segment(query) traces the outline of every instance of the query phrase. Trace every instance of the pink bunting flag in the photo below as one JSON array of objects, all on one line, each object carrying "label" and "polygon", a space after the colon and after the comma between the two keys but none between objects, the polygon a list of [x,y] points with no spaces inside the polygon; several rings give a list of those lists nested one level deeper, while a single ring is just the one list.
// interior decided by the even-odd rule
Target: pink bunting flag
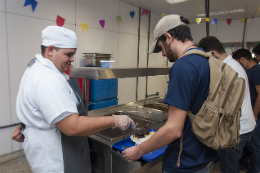
[{"label": "pink bunting flag", "polygon": [[142,15],[146,14],[146,18],[148,16],[149,10],[143,9],[142,14],[140,15]]},{"label": "pink bunting flag", "polygon": [[65,21],[65,19],[58,15],[57,14],[56,22],[57,26],[63,27],[62,26],[64,25]]},{"label": "pink bunting flag", "polygon": [[103,29],[105,25],[105,20],[99,20],[100,25]]},{"label": "pink bunting flag", "polygon": [[238,49],[238,47],[236,47],[235,46],[234,51],[237,51]]},{"label": "pink bunting flag", "polygon": [[232,24],[231,23],[232,19],[228,19],[226,20],[228,25]]},{"label": "pink bunting flag", "polygon": [[254,18],[254,16],[256,11],[255,10],[252,17],[252,21]]}]

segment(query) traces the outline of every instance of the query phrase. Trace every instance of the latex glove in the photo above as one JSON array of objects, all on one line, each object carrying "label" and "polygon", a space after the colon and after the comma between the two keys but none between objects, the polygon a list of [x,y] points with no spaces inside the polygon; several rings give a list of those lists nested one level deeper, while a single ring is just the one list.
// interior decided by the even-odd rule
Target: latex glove
[{"label": "latex glove", "polygon": [[115,117],[115,120],[116,126],[112,128],[116,128],[116,127],[123,131],[126,131],[124,130],[128,129],[129,125],[131,124],[132,127],[135,127],[135,124],[133,120],[126,115],[111,115]]}]

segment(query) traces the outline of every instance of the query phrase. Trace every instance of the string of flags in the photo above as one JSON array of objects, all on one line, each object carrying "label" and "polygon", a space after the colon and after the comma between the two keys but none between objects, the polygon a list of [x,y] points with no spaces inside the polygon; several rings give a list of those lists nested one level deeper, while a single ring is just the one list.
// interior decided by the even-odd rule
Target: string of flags
[{"label": "string of flags", "polygon": [[[36,0],[25,0],[24,7],[30,5],[31,5],[32,9],[33,13],[34,12],[38,3]],[[56,22],[57,26],[63,26],[65,23],[65,19],[58,15],[57,14]],[[82,33],[83,33],[85,29],[88,33],[88,24],[86,23],[81,23],[80,26],[81,24]],[[141,16],[146,15],[146,17],[148,16],[149,12],[149,10],[143,9],[141,15]],[[105,26],[105,20],[103,19],[104,20],[99,20],[99,23],[102,28],[106,27]],[[116,20],[119,24],[120,21],[122,24],[122,19],[121,15],[117,16],[116,15]],[[134,18],[136,12],[132,11],[129,13],[132,19]],[[202,19],[203,18],[196,18],[195,20],[198,25],[199,25]],[[212,25],[217,24],[217,19],[212,19]],[[232,21],[232,19],[226,19],[227,24],[230,25]],[[165,17],[168,14],[164,13],[161,13],[161,18]],[[246,18],[241,18],[241,23],[244,23],[246,20]],[[255,16],[256,10],[255,10],[251,18],[253,20]],[[257,16],[259,16],[260,10],[260,6],[258,7]],[[210,18],[205,18],[206,22],[210,22]],[[248,18],[247,22],[250,22],[250,18]]]},{"label": "string of flags", "polygon": [[[30,5],[31,5],[32,9],[32,12],[34,12],[38,3],[36,0],[25,0],[24,7]],[[57,14],[56,21],[57,26],[58,26],[62,27],[65,23],[65,19],[62,17],[58,15]],[[88,28],[88,24],[86,23],[82,23],[80,24],[82,32],[83,33],[85,29],[88,33],[89,32]],[[146,17],[148,16],[149,12],[149,10],[143,9],[141,15],[146,15]],[[99,23],[102,28],[106,27],[105,26],[105,20],[103,19],[104,20],[99,20]],[[122,24],[122,19],[121,15],[117,16],[116,15],[116,20],[119,24],[120,21]],[[131,17],[133,19],[135,15],[135,12],[133,11],[132,10],[129,14]],[[167,15],[166,13],[165,15]]]},{"label": "string of flags", "polygon": [[[250,20],[251,19],[253,20],[255,16],[256,12],[256,10],[255,10],[252,15],[251,17],[252,18],[247,18],[247,21],[249,24]],[[201,20],[203,19],[201,18],[196,18],[195,20],[198,25],[200,24]],[[217,19],[212,19],[212,25],[217,24]],[[232,19],[226,19],[227,24],[230,25],[232,21]],[[244,23],[246,20],[246,18],[241,18],[241,23]],[[260,6],[258,7],[257,16],[259,16],[260,10]],[[203,18],[204,19],[206,19],[206,22],[210,22],[210,18]]]}]

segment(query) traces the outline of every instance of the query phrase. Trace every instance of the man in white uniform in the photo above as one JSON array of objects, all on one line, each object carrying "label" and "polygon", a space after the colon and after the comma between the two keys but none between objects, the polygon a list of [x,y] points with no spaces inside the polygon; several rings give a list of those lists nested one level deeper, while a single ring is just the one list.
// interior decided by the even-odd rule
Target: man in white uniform
[{"label": "man in white uniform", "polygon": [[239,163],[238,161],[243,149],[246,144],[251,138],[252,132],[254,129],[256,124],[251,104],[251,101],[249,89],[248,78],[246,73],[244,69],[237,61],[233,59],[231,55],[228,56],[225,52],[223,46],[217,38],[213,36],[208,36],[200,40],[198,47],[204,48],[203,49],[208,52],[212,50],[212,54],[217,58],[230,66],[238,73],[239,77],[241,77],[245,79],[246,88],[243,103],[241,108],[240,127],[240,143],[236,146],[231,148],[221,149],[220,152],[220,168],[222,172],[223,173],[235,173],[239,172]]},{"label": "man in white uniform", "polygon": [[25,138],[23,145],[24,152],[33,172],[38,173],[61,173],[66,172],[65,169],[63,145],[61,137],[62,133],[68,136],[88,136],[109,128],[117,127],[122,130],[126,130],[131,122],[132,127],[135,125],[132,119],[125,115],[116,116],[96,117],[79,116],[77,108],[79,102],[72,88],[68,83],[68,77],[64,72],[68,70],[73,62],[77,47],[77,38],[74,32],[65,28],[57,26],[47,26],[42,32],[42,54],[37,54],[33,60],[29,63],[21,81],[16,103],[17,116],[26,127],[22,132]]}]

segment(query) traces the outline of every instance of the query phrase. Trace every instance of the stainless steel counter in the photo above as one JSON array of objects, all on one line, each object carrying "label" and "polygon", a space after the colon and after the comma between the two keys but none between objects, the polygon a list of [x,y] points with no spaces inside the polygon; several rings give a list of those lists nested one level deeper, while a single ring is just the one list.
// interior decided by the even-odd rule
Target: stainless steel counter
[{"label": "stainless steel counter", "polygon": [[[113,144],[119,141],[129,137],[133,133],[130,129],[123,133],[119,131],[112,131],[109,129],[98,133],[89,137],[89,142],[91,154],[92,172],[97,173],[134,173],[145,172],[154,165],[162,160],[162,156],[151,162],[147,162],[142,160],[135,161],[131,163],[128,163],[117,150],[113,149]],[[162,97],[155,97],[147,99],[124,104],[92,111],[88,112],[89,116],[93,116],[98,117],[108,115],[108,116],[119,111],[122,111],[133,118],[137,121],[142,125],[149,122],[151,128],[158,129],[166,123],[167,117],[167,111],[161,111],[152,107],[144,107],[152,103],[162,104]],[[87,108],[87,103],[86,101],[88,97],[87,87],[88,85],[88,79],[93,79],[97,80],[102,79],[123,78],[148,76],[165,75],[169,75],[170,68],[118,68],[106,69],[94,67],[81,67],[77,68],[72,68],[70,72],[70,77],[74,77],[83,78],[83,102]]]},{"label": "stainless steel counter", "polygon": [[75,77],[82,78],[99,80],[100,79],[106,79],[121,78],[138,77],[149,76],[164,75],[168,75],[170,70],[170,68],[110,68],[112,69],[97,67],[79,67],[77,68],[72,68],[70,72],[70,77]]},{"label": "stainless steel counter", "polygon": [[[142,160],[138,160],[130,163],[125,160],[120,152],[113,148],[113,144],[126,138],[130,137],[133,132],[130,128],[125,132],[118,131],[114,134],[113,130],[108,129],[99,133],[95,135],[90,136],[89,140],[91,155],[92,168],[92,172],[99,173],[135,173],[141,173],[145,172],[153,166],[162,161],[163,157],[162,156],[151,162],[147,162]],[[153,103],[161,103],[163,98],[164,97],[155,97],[147,99],[116,106],[100,109],[88,112],[89,116],[99,117],[101,116],[110,115],[119,111],[124,111],[128,115],[133,117],[137,116],[142,119],[140,121],[144,120],[144,122],[149,121],[152,129],[158,129],[165,124],[168,116],[166,112],[154,109],[143,107],[146,105]]]}]

